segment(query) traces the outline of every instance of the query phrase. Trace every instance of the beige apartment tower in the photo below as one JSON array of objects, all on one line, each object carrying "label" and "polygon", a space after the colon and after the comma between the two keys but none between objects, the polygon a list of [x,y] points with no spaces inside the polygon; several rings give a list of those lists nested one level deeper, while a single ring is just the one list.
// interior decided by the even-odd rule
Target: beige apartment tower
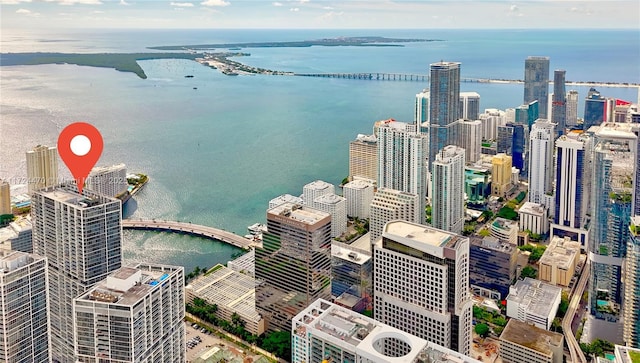
[{"label": "beige apartment tower", "polygon": [[26,152],[27,177],[28,185],[28,191],[30,194],[40,189],[56,185],[58,182],[58,153],[56,147],[50,147],[42,145],[38,145],[31,150]]},{"label": "beige apartment tower", "polygon": [[11,214],[12,210],[11,211],[10,188],[10,184],[5,181],[0,179],[0,215],[7,214]]}]

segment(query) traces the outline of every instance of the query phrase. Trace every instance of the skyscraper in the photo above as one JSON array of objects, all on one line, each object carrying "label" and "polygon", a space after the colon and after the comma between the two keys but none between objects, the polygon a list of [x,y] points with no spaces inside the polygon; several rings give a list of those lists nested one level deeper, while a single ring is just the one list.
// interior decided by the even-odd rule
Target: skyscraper
[{"label": "skyscraper", "polygon": [[508,123],[504,126],[498,126],[497,153],[504,153],[512,157],[512,165],[520,170],[520,175],[526,175],[526,169],[527,151],[526,146],[529,132],[526,125],[514,123]]},{"label": "skyscraper", "polygon": [[48,258],[48,269],[51,324],[51,348],[53,361],[66,362],[75,362],[73,346],[73,299],[85,292],[121,266],[122,252],[121,201],[97,194],[85,188],[82,195],[78,194],[75,185],[63,185],[40,190],[33,194],[31,206],[33,229],[33,245],[34,253]]},{"label": "skyscraper", "polygon": [[418,223],[424,218],[425,210],[420,208],[419,197],[415,194],[409,193],[387,188],[379,188],[375,194],[370,209],[371,216],[370,219],[370,239],[372,244],[381,235],[385,224],[390,221],[398,219]]},{"label": "skyscraper", "polygon": [[325,194],[314,199],[313,203],[310,204],[311,207],[328,213],[331,215],[331,237],[338,237],[347,231],[347,203],[344,197],[333,194]]},{"label": "skyscraper", "polygon": [[[416,132],[407,131],[408,125],[402,122],[391,121],[380,124],[377,129],[378,137],[378,187],[398,190],[418,195],[421,211],[425,209],[425,200],[428,189],[427,154],[427,137]],[[424,218],[419,221],[424,222]]]},{"label": "skyscraper", "polygon": [[573,128],[578,125],[578,100],[579,96],[578,91],[574,90],[570,90],[567,94],[566,99],[566,127]]},{"label": "skyscraper", "polygon": [[501,153],[492,157],[492,194],[505,198],[510,189],[511,185],[512,167],[512,160],[511,156]]},{"label": "skyscraper", "polygon": [[630,234],[626,250],[627,254],[624,264],[624,278],[625,290],[623,312],[624,323],[623,330],[623,337],[625,345],[640,349],[640,216],[634,216],[631,221],[630,230]]},{"label": "skyscraper", "polygon": [[418,131],[422,132],[423,128],[428,128],[430,120],[430,91],[426,89],[416,95],[415,107],[414,114],[414,121],[416,124]]},{"label": "skyscraper", "polygon": [[460,92],[460,99],[459,114],[458,119],[473,120],[477,120],[480,113],[480,95],[476,92]]},{"label": "skyscraper", "polygon": [[567,118],[566,97],[565,78],[566,70],[554,70],[554,90],[552,102],[552,117],[551,121],[556,124],[556,138],[558,137],[566,132],[566,116]]},{"label": "skyscraper", "polygon": [[466,355],[470,353],[472,321],[472,302],[469,290],[469,239],[456,234],[417,224],[404,221],[393,221],[386,224],[382,237],[374,243],[374,312],[376,320],[440,345],[447,347]]},{"label": "skyscraper", "polygon": [[366,135],[358,134],[356,140],[349,142],[349,180],[351,181],[357,178],[360,179],[366,179],[372,183],[376,182],[378,170],[377,145],[377,138],[373,135]]},{"label": "skyscraper", "polygon": [[435,155],[443,148],[447,145],[456,144],[457,136],[456,122],[460,115],[460,63],[456,62],[438,62],[430,65],[430,96],[429,143],[429,157],[428,170],[431,170],[431,164],[435,159]]},{"label": "skyscraper", "polygon": [[595,135],[595,144],[593,152],[593,175],[591,211],[592,216],[589,241],[589,258],[592,265],[589,285],[590,289],[589,294],[590,314],[587,320],[590,332],[589,341],[600,338],[616,343],[622,342],[622,324],[620,308],[623,304],[622,267],[629,235],[629,225],[635,188],[633,184],[635,164],[637,153],[637,139],[629,124],[610,123],[599,127]]},{"label": "skyscraper", "polygon": [[460,120],[459,126],[461,130],[458,144],[457,145],[465,150],[465,159],[467,163],[474,163],[480,159],[482,144],[482,122],[479,120]]},{"label": "skyscraper", "polygon": [[38,145],[31,150],[26,152],[27,177],[28,185],[28,191],[30,194],[39,189],[52,186],[58,184],[58,155],[56,147],[49,147],[42,145]]},{"label": "skyscraper", "polygon": [[48,330],[48,297],[47,288],[46,259],[40,256],[17,251],[0,251],[0,362],[49,362],[50,358]]},{"label": "skyscraper", "polygon": [[86,180],[86,187],[96,192],[96,193],[111,197],[119,197],[125,194],[128,190],[127,171],[125,164],[120,164],[107,167],[94,167]]},{"label": "skyscraper", "polygon": [[364,180],[355,180],[348,183],[343,186],[343,194],[346,200],[347,205],[346,212],[348,216],[357,218],[368,219],[370,216],[370,205],[373,199],[374,193],[374,185]]},{"label": "skyscraper", "polygon": [[268,331],[278,330],[287,331],[291,326],[291,320],[296,314],[318,298],[330,299],[331,261],[331,218],[330,214],[305,206],[289,203],[285,203],[267,211],[267,222],[268,232],[263,233],[263,247],[255,249],[255,278],[265,282],[256,289],[256,308],[268,322]]},{"label": "skyscraper", "polygon": [[592,126],[597,126],[604,122],[606,118],[606,99],[594,88],[591,87],[585,100],[583,130],[586,131]]},{"label": "skyscraper", "polygon": [[306,205],[313,206],[314,200],[319,197],[323,195],[330,194],[335,194],[335,187],[331,184],[321,180],[317,180],[307,184],[303,188],[303,200]]},{"label": "skyscraper", "polygon": [[574,138],[564,135],[556,140],[556,172],[555,195],[555,211],[552,226],[552,235],[563,237],[567,236],[576,241],[580,241],[586,249],[586,231],[583,227],[583,199],[585,196],[584,179],[585,169],[587,166],[585,154],[585,145],[583,139],[576,137]]},{"label": "skyscraper", "polygon": [[464,205],[465,157],[465,150],[453,145],[448,145],[439,152],[435,159],[433,166],[432,221],[432,226],[436,228],[459,234],[461,233],[464,225],[465,210]]},{"label": "skyscraper", "polygon": [[524,103],[528,104],[536,99],[539,103],[539,118],[547,118],[548,91],[549,75],[549,66],[550,62],[549,57],[530,56],[525,61],[524,88]]},{"label": "skyscraper", "polygon": [[5,214],[12,214],[11,206],[10,189],[10,184],[4,180],[0,179],[0,215]]},{"label": "skyscraper", "polygon": [[554,169],[553,168],[553,157],[555,134],[555,124],[543,119],[539,119],[533,126],[530,136],[529,165],[529,201],[535,203],[542,204],[551,207],[547,200],[547,195],[553,192]]},{"label": "skyscraper", "polygon": [[180,363],[186,361],[185,350],[185,324],[184,271],[183,267],[140,264],[134,267],[123,267],[113,272],[88,291],[73,300],[74,318],[75,351],[77,355],[77,362],[96,362],[104,360],[122,362],[149,362],[156,361]]}]

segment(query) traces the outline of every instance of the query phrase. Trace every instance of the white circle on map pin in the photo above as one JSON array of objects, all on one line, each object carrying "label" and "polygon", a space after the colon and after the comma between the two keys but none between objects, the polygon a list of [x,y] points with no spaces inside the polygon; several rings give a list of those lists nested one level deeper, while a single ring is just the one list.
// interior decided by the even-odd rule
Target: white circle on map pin
[{"label": "white circle on map pin", "polygon": [[83,135],[77,135],[71,140],[70,145],[71,150],[75,155],[80,156],[84,156],[90,151],[91,147],[91,142],[87,136]]}]

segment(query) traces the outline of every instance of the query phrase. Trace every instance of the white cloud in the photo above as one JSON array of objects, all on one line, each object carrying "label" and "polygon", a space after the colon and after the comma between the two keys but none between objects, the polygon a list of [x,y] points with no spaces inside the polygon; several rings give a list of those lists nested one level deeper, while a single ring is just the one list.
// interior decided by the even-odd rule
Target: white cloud
[{"label": "white cloud", "polygon": [[279,7],[283,6],[283,3],[279,2],[273,2],[272,5],[278,7]]},{"label": "white cloud", "polygon": [[16,14],[18,14],[29,17],[34,17],[36,18],[41,16],[41,14],[37,12],[33,12],[27,9],[21,8],[16,11]]},{"label": "white cloud", "polygon": [[302,4],[309,2],[309,0],[299,0],[299,3]]},{"label": "white cloud", "polygon": [[334,10],[334,7],[329,6],[325,6],[323,7],[322,8],[322,9],[327,10]]},{"label": "white cloud", "polygon": [[515,5],[511,5],[510,7],[510,11],[514,12],[517,11],[518,11],[518,6],[514,4]]},{"label": "white cloud", "polygon": [[33,0],[0,0],[0,4],[7,5],[14,5],[22,3],[29,3]]},{"label": "white cloud", "polygon": [[218,7],[222,7],[230,5],[230,2],[222,0],[206,0],[200,3],[204,6]]},{"label": "white cloud", "polygon": [[192,7],[194,6],[193,3],[187,2],[171,2],[170,4],[171,6],[182,7]]},{"label": "white cloud", "polygon": [[95,11],[93,11],[92,14],[103,14],[106,12],[97,10]]},{"label": "white cloud", "polygon": [[30,10],[21,8],[16,11],[17,14],[31,14],[31,11]]},{"label": "white cloud", "polygon": [[297,8],[290,8],[289,11],[294,12],[298,12],[300,9],[296,7]]},{"label": "white cloud", "polygon": [[128,6],[132,4],[128,3],[124,0],[120,0],[120,1],[119,5],[126,6]]},{"label": "white cloud", "polygon": [[44,0],[47,2],[55,2],[61,5],[65,5],[67,6],[79,4],[84,5],[100,5],[103,3],[99,0]]}]

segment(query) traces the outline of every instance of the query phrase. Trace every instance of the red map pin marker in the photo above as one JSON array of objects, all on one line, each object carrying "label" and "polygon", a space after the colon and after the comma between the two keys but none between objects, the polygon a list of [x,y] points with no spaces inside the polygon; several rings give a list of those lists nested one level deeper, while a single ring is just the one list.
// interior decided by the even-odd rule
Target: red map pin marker
[{"label": "red map pin marker", "polygon": [[79,193],[82,194],[83,187],[86,179],[91,170],[100,157],[103,149],[103,140],[101,134],[95,127],[90,124],[82,122],[78,122],[69,125],[63,129],[59,136],[57,147],[59,155],[71,172],[77,183]]}]

